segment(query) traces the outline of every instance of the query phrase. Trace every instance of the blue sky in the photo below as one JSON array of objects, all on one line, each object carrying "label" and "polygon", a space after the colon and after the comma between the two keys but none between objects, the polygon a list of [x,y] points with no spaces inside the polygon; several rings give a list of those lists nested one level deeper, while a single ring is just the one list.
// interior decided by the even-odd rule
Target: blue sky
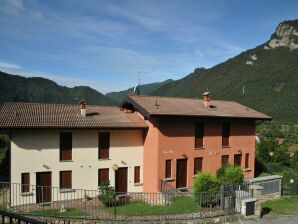
[{"label": "blue sky", "polygon": [[0,70],[27,76],[42,76],[53,80],[62,85],[70,86],[87,85],[98,90],[103,93],[125,89],[136,84],[138,77],[137,72],[142,70],[142,83],[147,83],[164,80],[169,78],[178,79],[183,77],[191,72],[197,67],[211,67],[230,58],[247,49],[252,48],[268,40],[280,21],[298,18],[298,0],[251,0],[247,1],[231,0],[188,1],[178,0],[130,0],[126,1],[114,0],[103,1],[99,0],[59,0],[0,0]]}]

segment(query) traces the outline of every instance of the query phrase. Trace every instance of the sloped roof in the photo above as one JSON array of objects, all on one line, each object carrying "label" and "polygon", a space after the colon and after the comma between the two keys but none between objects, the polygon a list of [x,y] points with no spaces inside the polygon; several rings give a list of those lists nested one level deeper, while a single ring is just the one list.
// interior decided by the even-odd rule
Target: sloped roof
[{"label": "sloped roof", "polygon": [[60,104],[25,103],[15,103],[10,102],[8,103],[4,103],[0,111],[0,128],[105,128],[147,128],[146,123],[135,113],[126,113],[118,108],[116,107],[106,107],[102,106],[88,105],[86,110],[87,116],[85,117],[81,117],[80,109],[80,105]]},{"label": "sloped roof", "polygon": [[223,117],[244,118],[248,118],[264,120],[271,120],[271,117],[252,109],[233,101],[227,101],[211,100],[208,107],[204,106],[203,100],[188,98],[169,97],[159,96],[128,95],[126,102],[130,103],[142,113],[146,116],[159,116],[163,115],[178,116],[190,116],[213,117]]}]

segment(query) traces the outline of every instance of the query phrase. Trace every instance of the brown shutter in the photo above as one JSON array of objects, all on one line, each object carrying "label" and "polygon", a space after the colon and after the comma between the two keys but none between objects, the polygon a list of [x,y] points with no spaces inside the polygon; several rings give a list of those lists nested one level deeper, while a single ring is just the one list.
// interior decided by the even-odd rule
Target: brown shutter
[{"label": "brown shutter", "polygon": [[105,182],[109,182],[109,169],[107,168],[103,168],[105,169],[99,169],[98,172],[98,186],[99,186]]},{"label": "brown shutter", "polygon": [[245,155],[245,168],[249,168],[249,155],[247,152]]},{"label": "brown shutter", "polygon": [[100,132],[99,135],[99,159],[108,159],[109,157],[110,140],[110,133],[106,132]]},{"label": "brown shutter", "polygon": [[21,176],[21,181],[22,187],[21,191],[22,193],[27,192],[31,191],[30,190],[30,173],[22,173]]},{"label": "brown shutter", "polygon": [[194,175],[198,173],[198,172],[202,172],[203,158],[201,157],[197,157],[199,158],[194,158]]},{"label": "brown shutter", "polygon": [[134,183],[140,183],[140,166],[136,166],[134,169]]},{"label": "brown shutter", "polygon": [[240,166],[241,167],[242,154],[237,154],[235,155],[234,156],[234,165],[236,166]]},{"label": "brown shutter", "polygon": [[224,124],[223,122],[222,129],[222,146],[229,146],[230,130],[230,123],[225,122]]},{"label": "brown shutter", "polygon": [[195,148],[202,148],[204,143],[203,141],[204,135],[204,124],[201,122],[196,122],[195,127]]},{"label": "brown shutter", "polygon": [[170,178],[171,176],[171,160],[166,160],[166,166],[165,173],[166,171],[165,178]]},{"label": "brown shutter", "polygon": [[72,171],[60,171],[60,188],[67,189],[71,189],[72,187]]},{"label": "brown shutter", "polygon": [[72,133],[60,133],[60,160],[72,160]]},{"label": "brown shutter", "polygon": [[228,165],[229,161],[229,155],[223,155],[222,158],[221,164],[222,166],[227,165]]}]

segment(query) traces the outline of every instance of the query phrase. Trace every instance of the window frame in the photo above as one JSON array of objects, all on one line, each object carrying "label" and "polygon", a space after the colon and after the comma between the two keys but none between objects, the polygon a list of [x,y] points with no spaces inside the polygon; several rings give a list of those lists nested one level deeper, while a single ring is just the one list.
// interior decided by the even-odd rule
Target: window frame
[{"label": "window frame", "polygon": [[[30,191],[30,173],[28,172],[24,173],[21,173],[21,193],[29,193]],[[28,182],[29,183],[24,183],[25,181],[26,179]],[[27,176],[27,178],[24,177]]]},{"label": "window frame", "polygon": [[134,183],[136,184],[141,182],[140,177],[140,171],[141,167],[139,166],[135,166],[134,169]]},{"label": "window frame", "polygon": [[[102,186],[100,185],[105,182],[108,182],[109,184],[110,178],[109,172],[110,172],[109,168],[99,168],[98,171],[98,186]],[[101,177],[100,174],[101,171],[107,171],[106,175],[107,173],[107,180],[102,180],[102,183],[100,178]]]},{"label": "window frame", "polygon": [[165,162],[165,178],[172,178],[172,161],[171,159],[167,159]]},{"label": "window frame", "polygon": [[[60,190],[67,189],[72,189],[72,170],[62,170],[64,171],[60,171],[59,174],[59,186]],[[71,186],[62,186],[62,184],[66,184],[63,182],[66,180],[63,180],[63,174],[65,174],[66,173],[70,173],[69,178],[70,176],[70,180],[68,182],[70,183],[67,183]]]},{"label": "window frame", "polygon": [[230,134],[231,130],[231,126],[230,122],[223,122],[222,125],[222,147],[230,147],[230,140],[231,132]]},{"label": "window frame", "polygon": [[196,122],[195,123],[195,149],[199,149],[204,148],[204,142],[205,130],[205,126],[204,122],[198,121]]},{"label": "window frame", "polygon": [[[194,175],[198,175],[196,174],[203,171],[203,159],[204,161],[203,157],[195,157],[194,160]],[[196,161],[201,161],[198,166],[197,168],[196,164]]]},{"label": "window frame", "polygon": [[[234,154],[234,166],[237,166],[242,167],[242,154]],[[236,158],[239,157],[240,158],[239,162],[240,160],[240,164],[236,164]]]},{"label": "window frame", "polygon": [[[221,158],[221,166],[224,166],[229,164],[229,155],[222,155]],[[226,162],[225,163],[223,158],[227,158]]]},{"label": "window frame", "polygon": [[[72,137],[72,132],[61,132],[60,135],[60,161],[72,161],[72,143],[73,135]],[[63,141],[67,141],[68,140],[71,142],[66,143]],[[70,140],[68,139],[66,138],[70,138]],[[66,140],[64,139],[65,137],[66,139]]]},{"label": "window frame", "polygon": [[246,169],[250,168],[249,163],[249,161],[250,157],[249,159],[250,155],[251,154],[247,153],[245,155],[245,169]]},{"label": "window frame", "polygon": [[[99,132],[98,137],[98,159],[100,160],[105,159],[109,159],[110,157],[110,132]],[[103,138],[102,136],[106,136],[104,138],[106,138],[106,137],[108,138],[103,140]]]}]

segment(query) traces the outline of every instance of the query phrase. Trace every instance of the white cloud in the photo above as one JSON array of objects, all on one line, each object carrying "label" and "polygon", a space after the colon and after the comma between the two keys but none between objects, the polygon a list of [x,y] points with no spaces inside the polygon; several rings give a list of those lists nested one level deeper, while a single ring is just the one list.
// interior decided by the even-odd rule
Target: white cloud
[{"label": "white cloud", "polygon": [[6,62],[0,60],[0,68],[13,69],[17,69],[17,70],[22,68],[20,65]]},{"label": "white cloud", "polygon": [[23,4],[23,0],[0,0],[0,6],[1,4],[0,11],[1,11],[7,14],[14,16],[18,16],[19,13],[24,9]]}]

